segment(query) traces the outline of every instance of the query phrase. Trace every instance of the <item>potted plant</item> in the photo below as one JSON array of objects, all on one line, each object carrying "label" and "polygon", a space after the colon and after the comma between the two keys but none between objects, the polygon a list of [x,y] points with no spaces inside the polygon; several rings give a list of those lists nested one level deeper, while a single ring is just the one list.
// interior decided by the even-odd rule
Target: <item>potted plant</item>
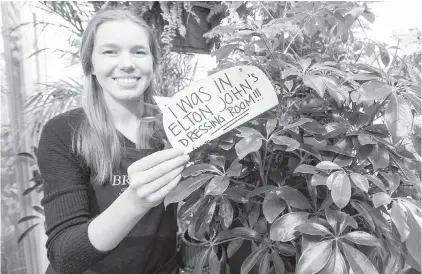
[{"label": "potted plant", "polygon": [[[208,263],[210,273],[220,273],[223,261],[218,259],[214,247],[219,246],[226,251],[228,265],[237,269],[233,273],[327,273],[420,273],[421,222],[420,120],[421,104],[420,79],[403,76],[401,70],[395,66],[399,60],[396,49],[372,42],[367,37],[355,38],[356,28],[360,28],[365,35],[364,21],[373,22],[374,16],[366,5],[349,2],[253,2],[241,5],[233,1],[232,7],[227,3],[227,18],[206,36],[220,39],[221,48],[213,52],[219,62],[216,71],[238,65],[253,65],[260,68],[272,82],[280,97],[278,106],[194,151],[191,158],[195,163],[184,171],[182,182],[165,198],[165,203],[184,202],[179,211],[180,230],[194,239],[199,234],[205,235],[212,231],[212,237],[207,238],[208,246],[199,256],[198,265]],[[246,241],[250,247],[239,263],[230,260]],[[253,20],[256,14],[261,16],[261,20]],[[198,267],[194,273],[201,273],[202,268]]]}]

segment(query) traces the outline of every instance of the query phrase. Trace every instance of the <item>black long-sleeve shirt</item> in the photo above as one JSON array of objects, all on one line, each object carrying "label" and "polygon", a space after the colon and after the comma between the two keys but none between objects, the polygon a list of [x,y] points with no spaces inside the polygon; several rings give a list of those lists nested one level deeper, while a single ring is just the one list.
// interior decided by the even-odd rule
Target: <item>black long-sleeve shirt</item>
[{"label": "black long-sleeve shirt", "polygon": [[89,240],[87,231],[89,223],[99,214],[105,210],[128,186],[127,169],[130,164],[158,150],[156,149],[136,149],[134,143],[118,132],[122,140],[122,161],[118,171],[114,173],[110,181],[103,185],[93,185],[90,181],[90,168],[84,164],[83,159],[72,151],[72,140],[73,132],[84,115],[84,111],[80,108],[59,115],[49,121],[43,129],[40,140],[37,154],[40,171],[44,181],[44,197],[41,202],[44,207],[47,228],[46,232],[48,239],[46,244],[48,258],[51,264],[47,270],[47,274],[58,273],[82,273],[86,274],[99,273],[140,273],[144,274],[157,273],[167,273],[168,269],[161,268],[173,259],[176,252],[176,235],[177,231],[176,210],[174,206],[169,206],[166,211],[162,204],[150,210],[135,226],[115,249],[107,252],[102,252],[96,249]]}]

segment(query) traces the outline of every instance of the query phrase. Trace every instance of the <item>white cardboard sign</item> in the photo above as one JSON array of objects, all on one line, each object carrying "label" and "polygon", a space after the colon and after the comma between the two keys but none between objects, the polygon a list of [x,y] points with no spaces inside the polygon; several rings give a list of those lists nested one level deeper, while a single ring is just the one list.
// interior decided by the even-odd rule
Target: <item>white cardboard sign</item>
[{"label": "white cardboard sign", "polygon": [[277,105],[278,99],[275,91],[270,81],[259,68],[252,66],[237,66],[213,74],[191,85],[170,98],[153,96],[163,114],[163,123],[166,134],[173,148],[182,148],[188,153],[199,147],[205,143],[218,137]]}]

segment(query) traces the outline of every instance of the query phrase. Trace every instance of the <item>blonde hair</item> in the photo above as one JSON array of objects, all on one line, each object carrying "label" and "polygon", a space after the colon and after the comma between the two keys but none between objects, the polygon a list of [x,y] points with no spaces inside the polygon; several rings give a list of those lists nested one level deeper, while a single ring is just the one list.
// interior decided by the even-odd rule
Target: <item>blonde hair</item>
[{"label": "blonde hair", "polygon": [[[121,161],[122,148],[121,141],[114,126],[111,121],[109,111],[105,103],[103,91],[96,78],[92,73],[92,54],[94,46],[94,41],[97,29],[102,23],[113,21],[130,21],[137,24],[147,31],[149,38],[149,44],[151,53],[153,57],[153,67],[154,75],[158,74],[159,52],[158,42],[155,39],[153,30],[149,27],[145,21],[140,18],[134,13],[128,10],[110,9],[100,11],[94,15],[88,24],[82,36],[80,48],[80,55],[83,71],[85,76],[84,91],[84,95],[82,99],[82,105],[85,115],[76,130],[73,139],[73,148],[75,152],[82,156],[82,157],[91,170],[91,180],[93,184],[103,184],[110,179],[113,173],[118,167]],[[136,148],[147,148],[151,147],[155,128],[160,123],[142,123],[141,132],[141,144]],[[151,80],[149,87],[144,91],[144,102],[152,104],[155,87],[155,81]],[[145,116],[153,116],[151,108],[145,108]]]}]

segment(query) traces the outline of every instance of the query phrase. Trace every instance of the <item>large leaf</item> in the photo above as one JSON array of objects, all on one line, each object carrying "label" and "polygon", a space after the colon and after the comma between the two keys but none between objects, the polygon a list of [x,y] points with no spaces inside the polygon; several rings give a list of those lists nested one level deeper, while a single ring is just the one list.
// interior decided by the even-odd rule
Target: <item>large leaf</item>
[{"label": "large leaf", "polygon": [[422,141],[421,141],[422,139],[420,135],[416,134],[412,134],[412,142],[415,149],[417,153],[421,156],[422,154],[422,144],[421,146]]},{"label": "large leaf", "polygon": [[363,146],[365,145],[372,144],[376,144],[379,142],[373,138],[370,134],[360,133],[358,136],[359,143]]},{"label": "large leaf", "polygon": [[308,144],[314,146],[315,148],[323,150],[327,145],[327,140],[325,139],[318,141],[316,138],[312,137],[304,137],[303,140],[305,144]]},{"label": "large leaf", "polygon": [[246,198],[248,199],[255,196],[270,192],[270,191],[275,189],[278,187],[271,185],[263,185],[265,186],[258,187],[253,190],[254,191],[249,192]]},{"label": "large leaf", "polygon": [[374,207],[376,208],[382,205],[386,205],[390,204],[391,200],[391,196],[383,192],[378,192],[373,195],[373,199]]},{"label": "large leaf", "polygon": [[362,231],[354,231],[342,236],[346,239],[352,242],[360,245],[375,246],[380,246],[380,244],[377,238],[370,234]]},{"label": "large leaf", "polygon": [[346,258],[354,274],[379,274],[375,267],[373,265],[367,257],[359,251],[353,247],[347,244],[343,244],[343,250]]},{"label": "large leaf", "polygon": [[387,126],[384,124],[373,124],[375,125],[371,125],[364,128],[364,130],[372,134],[379,135],[381,135],[382,137],[386,137],[390,134],[389,133]]},{"label": "large leaf", "polygon": [[225,194],[228,199],[229,197],[229,199],[239,203],[246,203],[250,201],[245,197],[248,195],[248,190],[243,187],[245,186],[239,185],[231,187],[230,187],[226,190]]},{"label": "large leaf", "polygon": [[273,245],[278,252],[279,253],[285,256],[294,256],[296,253],[297,252],[296,247],[291,244],[287,244],[279,242],[274,242]]},{"label": "large leaf", "polygon": [[240,140],[235,146],[236,152],[239,158],[239,160],[243,159],[247,154],[257,151],[261,148],[262,144],[262,136],[254,134],[252,134]]},{"label": "large leaf", "polygon": [[326,181],[328,177],[329,176],[325,176],[320,174],[314,174],[312,177],[311,181],[311,185],[313,186],[322,185],[326,185]]},{"label": "large leaf", "polygon": [[312,222],[308,222],[295,227],[295,230],[305,234],[314,235],[332,235],[332,234],[327,228],[322,225],[318,223]]},{"label": "large leaf", "polygon": [[278,119],[274,118],[270,118],[272,119],[268,119],[266,123],[266,128],[267,136],[268,136],[273,132],[277,125]]},{"label": "large leaf", "polygon": [[258,203],[255,203],[250,210],[249,209],[247,215],[248,219],[249,227],[254,228],[254,227],[257,222],[260,215],[261,207],[262,206]]},{"label": "large leaf", "polygon": [[226,172],[226,176],[233,177],[237,177],[241,176],[242,170],[242,163],[241,165],[237,160],[233,161],[229,168],[228,168]]},{"label": "large leaf", "polygon": [[323,80],[321,76],[313,75],[305,75],[303,78],[304,85],[315,90],[322,99],[324,96],[325,89],[325,85]]},{"label": "large leaf", "polygon": [[[237,44],[228,44],[230,45],[226,45],[212,52],[211,51],[211,56],[216,56],[216,61],[219,62],[220,60],[225,58],[229,56],[235,48],[236,49],[239,45]],[[218,26],[216,27],[220,27],[222,26]],[[231,29],[230,32],[232,31]]]},{"label": "large leaf", "polygon": [[388,128],[393,140],[393,144],[395,144],[405,137],[411,132],[412,128],[413,117],[411,109],[406,100],[396,94],[392,94],[391,96],[385,112],[385,122]]},{"label": "large leaf", "polygon": [[394,162],[413,186],[420,194],[421,190],[421,181],[415,176],[414,172],[410,171],[403,163],[400,159],[393,154],[390,154],[390,156],[393,160]]},{"label": "large leaf", "polygon": [[203,174],[195,177],[191,177],[181,182],[165,197],[164,202],[165,207],[170,204],[172,203],[179,202],[186,198],[193,192],[199,188],[214,176],[215,175]]},{"label": "large leaf", "polygon": [[[369,10],[365,10],[362,14],[363,17],[371,23],[374,23],[375,19],[375,15],[371,12]],[[357,274],[356,272],[355,274]]]},{"label": "large leaf", "polygon": [[201,199],[197,200],[193,199],[189,199],[188,201],[181,206],[177,213],[177,217],[179,221],[180,230],[182,231],[186,231],[190,226],[194,220],[195,213],[202,209],[207,203],[208,199]]},{"label": "large leaf", "polygon": [[274,134],[271,138],[271,139],[274,143],[278,145],[282,145],[286,146],[286,151],[292,151],[300,147],[300,143],[294,139],[284,136],[274,136]]},{"label": "large leaf", "polygon": [[358,173],[354,173],[354,172],[350,174],[350,176],[353,182],[357,187],[366,192],[368,192],[369,186],[368,180],[362,175]]},{"label": "large leaf", "polygon": [[244,239],[235,239],[231,240],[227,248],[227,254],[228,258],[231,258],[239,249],[242,245],[244,241]]},{"label": "large leaf", "polygon": [[283,130],[294,128],[302,125],[305,123],[311,122],[315,120],[308,118],[301,118],[292,123],[285,126],[284,126]]},{"label": "large leaf", "polygon": [[328,177],[326,181],[326,184],[329,190],[333,189],[332,188],[332,186],[337,176],[341,175],[342,174],[344,173],[341,171],[337,171],[332,173],[328,176]]},{"label": "large leaf", "polygon": [[381,174],[387,182],[389,186],[389,191],[390,195],[395,192],[395,190],[399,187],[400,183],[400,175],[396,174],[392,174],[381,171],[378,173]]},{"label": "large leaf", "polygon": [[284,263],[282,259],[276,251],[273,251],[272,254],[272,258],[276,274],[285,274],[285,267]]},{"label": "large leaf", "polygon": [[244,126],[239,126],[241,127],[236,128],[240,133],[241,137],[244,137],[252,135],[256,135],[262,137],[260,138],[264,138],[261,133],[257,130],[253,128]]},{"label": "large leaf", "polygon": [[258,241],[262,240],[260,234],[255,231],[245,227],[237,227],[230,230],[225,230],[223,231],[216,237],[215,242],[221,241],[232,238],[237,238],[246,239],[254,241]]},{"label": "large leaf", "polygon": [[391,214],[390,214],[392,222],[393,222],[399,232],[401,241],[404,242],[407,238],[409,235],[410,231],[409,227],[407,223],[407,219],[405,211],[399,203],[395,201],[393,201],[391,210]]},{"label": "large leaf", "polygon": [[224,176],[220,176],[216,175],[218,176],[214,176],[208,184],[205,189],[205,195],[219,195],[223,194],[228,187],[229,185],[230,180],[228,177]]},{"label": "large leaf", "polygon": [[233,218],[233,208],[230,201],[229,201],[226,197],[222,196],[220,201],[219,214],[223,220],[223,226],[224,224],[225,228],[229,228],[232,222]]},{"label": "large leaf", "polygon": [[349,130],[351,125],[346,123],[342,123],[334,122],[333,123],[329,123],[325,125],[326,132],[327,132],[324,136],[324,138],[332,138],[344,133],[348,131]]},{"label": "large leaf", "polygon": [[365,175],[364,176],[364,177],[371,181],[373,183],[379,188],[385,192],[387,191],[385,186],[383,182],[377,177],[372,175],[367,175],[369,174]]},{"label": "large leaf", "polygon": [[421,98],[410,93],[403,93],[402,95],[409,100],[412,105],[414,110],[420,115],[421,114],[422,106]]},{"label": "large leaf", "polygon": [[263,248],[254,251],[248,256],[242,264],[240,273],[242,274],[246,274],[250,272],[252,269],[264,255],[267,250],[267,248]]},{"label": "large leaf", "polygon": [[300,126],[302,128],[306,131],[310,133],[317,134],[325,134],[327,133],[325,127],[324,127],[319,123],[317,121],[313,121],[311,122],[305,123]]},{"label": "large leaf", "polygon": [[299,191],[298,190],[291,187],[283,186],[285,187],[281,187],[276,190],[277,195],[278,195],[284,199],[291,207],[302,209],[309,209],[311,208],[311,204],[310,204],[308,199]]},{"label": "large leaf", "polygon": [[294,170],[294,173],[299,173],[311,174],[315,174],[319,172],[319,169],[314,166],[305,164],[303,164],[299,166]]},{"label": "large leaf", "polygon": [[[211,199],[204,209],[197,215],[198,217],[195,223],[195,230],[198,234],[202,236],[207,229],[209,229],[209,226],[214,216],[215,211],[216,207],[216,199]],[[189,228],[188,231],[189,232],[193,232],[192,229],[189,231]],[[189,235],[197,235],[192,233]],[[195,213],[194,218],[196,217]]]},{"label": "large leaf", "polygon": [[321,161],[322,161],[322,157],[319,152],[316,148],[310,145],[302,143],[300,143],[300,147],[299,150],[307,153],[315,157]]},{"label": "large leaf", "polygon": [[409,235],[405,243],[411,257],[415,260],[419,267],[419,271],[421,268],[421,225],[422,221],[421,217],[415,215],[412,211],[408,209],[408,218],[407,223],[409,227],[410,231]]},{"label": "large leaf", "polygon": [[306,222],[310,214],[306,212],[292,212],[282,216],[275,221],[271,226],[270,231],[270,239],[274,241],[278,241],[285,242],[290,241],[297,237],[297,233],[294,229],[294,227]]},{"label": "large leaf", "polygon": [[259,274],[268,274],[268,273],[270,266],[270,254],[268,250],[263,257],[260,264],[259,269]]},{"label": "large leaf", "polygon": [[210,274],[220,274],[220,261],[218,259],[217,255],[214,250],[212,250],[209,255],[209,260]]},{"label": "large leaf", "polygon": [[324,274],[326,273],[333,274],[346,274],[348,273],[346,265],[343,256],[340,251],[337,245],[336,243],[329,260],[322,270],[318,273]]},{"label": "large leaf", "polygon": [[320,169],[330,170],[334,170],[341,169],[341,167],[334,163],[329,161],[323,161],[319,163],[315,166]]},{"label": "large leaf", "polygon": [[389,164],[389,155],[387,150],[382,147],[376,144],[372,152],[369,156],[368,158],[371,163],[372,163],[374,171],[378,169],[382,169],[387,167]]},{"label": "large leaf", "polygon": [[335,100],[337,105],[340,108],[342,106],[343,102],[348,101],[349,95],[347,89],[346,91],[346,87],[341,85],[338,80],[333,77],[323,77],[323,80],[331,97]]},{"label": "large leaf", "polygon": [[277,195],[275,191],[270,191],[265,197],[263,204],[263,212],[265,217],[269,223],[272,223],[278,216],[287,206],[286,202]]},{"label": "large leaf", "polygon": [[331,255],[332,251],[333,240],[327,240],[321,242],[314,246],[309,247],[304,251],[299,260],[296,271],[297,274],[312,274],[316,273],[322,269],[327,263]]},{"label": "large leaf", "polygon": [[206,163],[201,163],[203,164],[199,164],[191,166],[190,166],[184,169],[181,175],[184,177],[195,176],[197,176],[201,174],[201,173],[208,172],[214,173],[221,174],[221,173],[214,165]]},{"label": "large leaf", "polygon": [[333,201],[331,195],[327,195],[323,202],[322,203],[320,209],[323,210],[328,209],[333,203]]},{"label": "large leaf", "polygon": [[392,87],[382,82],[376,81],[370,81],[365,83],[361,86],[359,90],[360,94],[360,99],[358,103],[365,101],[370,101],[379,100],[383,99],[392,93]]},{"label": "large leaf", "polygon": [[331,193],[334,203],[341,209],[345,207],[349,202],[351,195],[351,186],[349,178],[347,174],[342,173],[335,178],[333,184],[332,183]]}]

